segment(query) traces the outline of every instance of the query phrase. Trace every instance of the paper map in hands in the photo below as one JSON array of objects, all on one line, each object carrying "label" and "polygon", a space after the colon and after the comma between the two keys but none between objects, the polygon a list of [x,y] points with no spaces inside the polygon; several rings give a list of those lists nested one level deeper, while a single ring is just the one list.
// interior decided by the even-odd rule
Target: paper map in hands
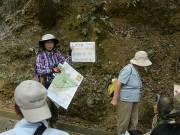
[{"label": "paper map in hands", "polygon": [[66,109],[67,109],[76,91],[84,77],[75,70],[66,62],[62,65],[59,64],[58,66],[61,70],[61,73],[56,75],[54,79],[48,89],[48,97],[55,102],[55,103],[57,107],[61,106]]}]

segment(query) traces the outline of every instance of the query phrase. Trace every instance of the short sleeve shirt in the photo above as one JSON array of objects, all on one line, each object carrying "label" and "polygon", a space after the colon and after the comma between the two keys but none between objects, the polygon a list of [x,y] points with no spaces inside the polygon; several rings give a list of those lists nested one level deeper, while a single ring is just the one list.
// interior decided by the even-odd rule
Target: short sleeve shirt
[{"label": "short sleeve shirt", "polygon": [[138,102],[140,98],[140,94],[142,87],[142,83],[138,70],[134,68],[131,64],[129,64],[125,66],[120,72],[118,79],[118,81],[122,83],[124,85],[122,85],[120,90],[120,94],[119,96],[121,101],[130,102]]}]

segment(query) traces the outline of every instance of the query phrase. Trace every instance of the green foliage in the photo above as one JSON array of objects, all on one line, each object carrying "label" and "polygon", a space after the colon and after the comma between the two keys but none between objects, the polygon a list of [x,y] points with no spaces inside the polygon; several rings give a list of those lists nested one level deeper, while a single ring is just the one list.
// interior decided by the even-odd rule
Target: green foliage
[{"label": "green foliage", "polygon": [[96,33],[101,33],[101,30],[97,27],[93,29],[95,30],[94,31],[98,32]]},{"label": "green foliage", "polygon": [[91,17],[91,21],[93,21],[97,18],[94,16],[93,16]]},{"label": "green foliage", "polygon": [[154,80],[156,83],[160,81],[160,79],[158,78],[154,78]]},{"label": "green foliage", "polygon": [[9,83],[14,84],[18,84],[23,81],[25,80],[32,79],[32,77],[31,73],[19,74],[16,73],[12,71],[10,72],[1,72],[0,74],[0,78],[2,78],[7,79]]},{"label": "green foliage", "polygon": [[[102,41],[106,38],[109,33],[108,30],[114,28],[114,24],[111,22],[107,16],[95,14],[92,14],[88,16],[78,15],[76,17],[78,24],[78,28],[82,35],[83,34],[85,36],[90,36],[88,37],[95,38],[93,39],[100,43]],[[75,24],[72,24],[73,28]]]},{"label": "green foliage", "polygon": [[148,72],[148,68],[146,67],[144,67],[145,72],[147,73]]},{"label": "green foliage", "polygon": [[5,73],[0,73],[0,78],[3,78],[4,74]]},{"label": "green foliage", "polygon": [[82,28],[82,33],[85,35],[87,35],[88,30],[85,28],[83,30]]},{"label": "green foliage", "polygon": [[113,23],[109,21],[108,23],[111,28],[114,28],[114,24]]},{"label": "green foliage", "polygon": [[104,23],[106,20],[106,18],[102,16],[100,18]]},{"label": "green foliage", "polygon": [[135,8],[138,1],[139,3],[140,1],[140,0],[128,0],[127,2],[127,6],[129,9],[131,3]]},{"label": "green foliage", "polygon": [[86,23],[85,22],[85,18],[84,18],[80,15],[79,15],[76,17],[79,23],[80,24]]},{"label": "green foliage", "polygon": [[31,75],[30,74],[26,74],[22,75],[21,73],[21,75],[15,74],[11,74],[9,79],[9,83],[10,82],[13,84],[18,84],[23,81],[26,80],[32,79]]}]

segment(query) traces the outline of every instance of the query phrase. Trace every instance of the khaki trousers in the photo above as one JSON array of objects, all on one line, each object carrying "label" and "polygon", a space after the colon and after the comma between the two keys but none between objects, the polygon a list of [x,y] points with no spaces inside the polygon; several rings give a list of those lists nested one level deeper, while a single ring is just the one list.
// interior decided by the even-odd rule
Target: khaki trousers
[{"label": "khaki trousers", "polygon": [[121,133],[125,133],[126,131],[135,130],[138,123],[138,102],[124,102],[119,100],[118,102],[117,109],[118,122],[117,123],[117,130],[118,134],[116,135],[120,135]]}]

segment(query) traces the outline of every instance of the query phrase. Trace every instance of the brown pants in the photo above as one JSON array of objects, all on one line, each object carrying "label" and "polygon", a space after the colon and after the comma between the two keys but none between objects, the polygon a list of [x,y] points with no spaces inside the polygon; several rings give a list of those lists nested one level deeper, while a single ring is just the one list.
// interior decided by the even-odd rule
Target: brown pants
[{"label": "brown pants", "polygon": [[117,133],[118,131],[117,135],[120,135],[122,133],[126,133],[124,132],[131,130],[135,130],[136,128],[137,123],[138,125],[138,102],[124,102],[119,100],[117,107],[117,114],[118,118],[117,127]]}]

